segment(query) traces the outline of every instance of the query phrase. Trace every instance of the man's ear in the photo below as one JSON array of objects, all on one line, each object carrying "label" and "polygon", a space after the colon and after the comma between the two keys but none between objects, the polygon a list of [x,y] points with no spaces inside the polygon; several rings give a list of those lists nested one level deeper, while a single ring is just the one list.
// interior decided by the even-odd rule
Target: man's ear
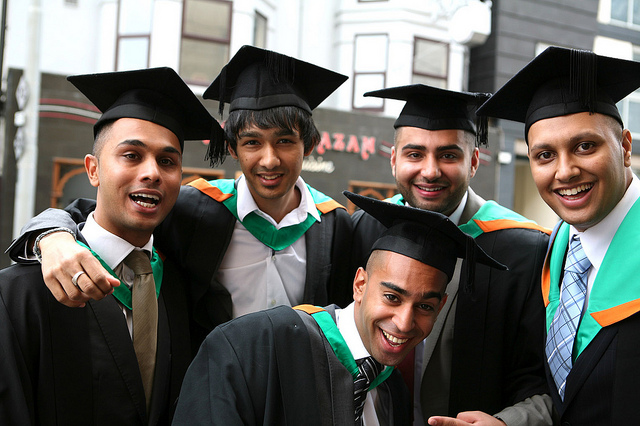
[{"label": "man's ear", "polygon": [[237,160],[238,158],[237,154],[233,148],[232,148],[231,144],[227,143],[227,148],[229,153],[233,159]]},{"label": "man's ear", "polygon": [[367,280],[368,282],[368,277],[367,273],[363,267],[359,267],[356,273],[353,284],[353,299],[358,303],[360,303],[366,288]]},{"label": "man's ear", "polygon": [[622,137],[622,146],[624,154],[623,158],[625,167],[630,167],[631,165],[632,138],[631,133],[628,129],[624,129]]},{"label": "man's ear", "polygon": [[396,163],[396,153],[395,144],[391,149],[390,163],[393,177],[396,177],[396,167],[395,169]]},{"label": "man's ear", "polygon": [[99,187],[99,164],[98,159],[95,155],[87,154],[84,159],[84,163],[86,171],[91,185],[95,187]]}]

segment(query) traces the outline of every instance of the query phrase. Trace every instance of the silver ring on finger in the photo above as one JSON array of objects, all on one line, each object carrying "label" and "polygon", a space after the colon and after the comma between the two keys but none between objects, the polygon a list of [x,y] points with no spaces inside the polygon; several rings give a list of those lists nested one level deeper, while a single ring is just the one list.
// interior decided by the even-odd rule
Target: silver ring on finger
[{"label": "silver ring on finger", "polygon": [[74,286],[79,290],[81,291],[83,290],[79,287],[78,282],[77,283],[79,277],[83,274],[85,274],[85,271],[79,271],[72,277],[71,281]]}]

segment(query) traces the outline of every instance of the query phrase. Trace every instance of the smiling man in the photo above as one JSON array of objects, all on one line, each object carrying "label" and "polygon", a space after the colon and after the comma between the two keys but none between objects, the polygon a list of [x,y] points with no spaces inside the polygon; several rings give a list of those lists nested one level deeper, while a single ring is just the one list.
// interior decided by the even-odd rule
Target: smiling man
[{"label": "smiling man", "polygon": [[541,196],[562,220],[555,229],[543,272],[542,290],[546,307],[546,335],[547,375],[556,410],[563,424],[598,425],[637,424],[637,384],[640,379],[640,303],[640,285],[636,274],[640,263],[637,250],[640,237],[640,182],[631,169],[632,134],[625,127],[615,104],[640,86],[640,63],[595,55],[591,52],[550,47],[533,60],[500,89],[480,110],[483,114],[525,123],[525,132],[532,175]]},{"label": "smiling man", "polygon": [[459,257],[467,258],[467,268],[475,268],[475,261],[499,268],[505,268],[484,253],[469,236],[463,233],[443,215],[413,208],[395,205],[347,193],[349,199],[381,221],[388,229],[376,242],[366,268],[359,268],[353,281],[353,303],[342,310],[334,305],[324,308],[306,305],[294,308],[282,307],[244,316],[218,327],[208,336],[188,372],[179,399],[175,424],[180,425],[355,425],[406,425],[410,420],[410,402],[400,383],[402,379],[392,371],[413,347],[428,335],[447,296],[445,290]]},{"label": "smiling man", "polygon": [[[0,400],[0,423],[5,425],[42,424],[102,424],[145,425],[170,424],[184,374],[201,340],[193,335],[186,285],[176,267],[156,253],[152,233],[172,208],[178,196],[182,174],[182,155],[185,139],[212,139],[212,143],[222,143],[222,130],[181,78],[170,67],[143,70],[75,76],[67,78],[103,112],[95,126],[93,152],[85,157],[84,163],[90,183],[98,189],[95,209],[83,224],[74,228],[80,244],[109,271],[109,276],[118,284],[112,294],[76,309],[66,307],[56,301],[43,284],[40,264],[12,266],[0,272]],[[73,281],[87,272],[75,270]],[[216,129],[219,139],[212,138]]]},{"label": "smiling man", "polygon": [[[480,421],[487,425],[550,425],[551,406],[544,376],[544,354],[535,342],[542,339],[544,311],[538,285],[548,237],[544,230],[531,221],[493,201],[485,201],[471,189],[470,184],[479,166],[479,145],[487,143],[486,123],[476,117],[475,110],[489,95],[478,93],[458,92],[422,85],[412,85],[369,92],[365,95],[407,101],[394,125],[396,132],[391,158],[391,170],[400,193],[387,201],[445,214],[464,231],[472,235],[485,251],[504,260],[509,265],[509,271],[496,271],[484,266],[477,267],[473,289],[466,275],[456,274],[449,287],[450,299],[445,305],[434,330],[400,368],[414,396],[414,425],[439,424],[464,425]],[[365,211],[353,214],[354,228],[354,268],[363,265],[374,241],[385,228]]]},{"label": "smiling man", "polygon": [[[179,264],[195,289],[195,308],[200,322],[212,327],[244,314],[280,305],[296,305],[302,303],[347,305],[350,300],[348,257],[343,254],[349,250],[351,239],[351,219],[343,206],[305,183],[301,176],[303,159],[310,154],[321,138],[312,118],[312,111],[346,80],[346,76],[288,56],[250,46],[242,46],[204,93],[204,98],[219,100],[221,114],[225,103],[229,103],[229,114],[224,126],[227,145],[210,144],[208,155],[213,165],[224,157],[227,149],[243,171],[239,178],[207,181],[199,179],[182,188],[175,207],[155,233],[158,247]],[[99,299],[111,291],[111,285],[102,269],[89,254],[76,249],[70,235],[55,233],[42,239],[40,246],[46,283],[58,300],[70,306],[77,306],[92,298]],[[26,231],[40,232],[43,227],[64,226],[70,228],[73,223],[69,215],[48,215],[39,218],[38,226],[27,226]],[[24,250],[20,238],[9,251],[16,262]],[[88,273],[79,279],[80,291],[71,284],[72,271],[84,270]],[[78,214],[80,221],[90,210],[86,209]]]}]

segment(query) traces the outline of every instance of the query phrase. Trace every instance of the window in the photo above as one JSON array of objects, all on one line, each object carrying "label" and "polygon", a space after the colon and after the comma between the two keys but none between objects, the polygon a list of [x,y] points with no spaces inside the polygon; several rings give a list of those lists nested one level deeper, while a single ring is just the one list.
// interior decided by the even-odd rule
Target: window
[{"label": "window", "polygon": [[220,69],[228,62],[231,25],[232,2],[225,0],[184,0],[182,37],[180,55],[180,74],[186,81],[194,83],[207,84],[218,74]]},{"label": "window", "polygon": [[380,98],[366,97],[362,96],[366,92],[385,88],[387,62],[388,36],[385,34],[377,34],[375,35],[356,35],[354,50],[354,67],[353,100],[352,98],[353,109],[363,109],[381,111],[384,106],[384,100]]},{"label": "window", "polygon": [[116,71],[144,68],[148,67],[150,36],[153,12],[153,4],[152,0],[120,0],[118,6],[118,25],[116,53]]},{"label": "window", "polygon": [[[640,137],[640,89],[630,94],[617,104],[621,117],[626,128],[630,130],[634,136],[634,140]],[[633,50],[633,61],[640,61],[640,47],[634,45]]]},{"label": "window", "polygon": [[611,5],[610,14],[612,22],[618,22],[630,25],[640,25],[640,0],[611,0]]},{"label": "window", "polygon": [[444,43],[416,37],[414,41],[413,73],[412,80],[412,84],[423,84],[441,88],[447,88],[448,62],[448,45]]},{"label": "window", "polygon": [[258,12],[256,10],[255,14],[254,29],[254,33],[253,44],[255,47],[266,48],[267,26],[267,18]]}]

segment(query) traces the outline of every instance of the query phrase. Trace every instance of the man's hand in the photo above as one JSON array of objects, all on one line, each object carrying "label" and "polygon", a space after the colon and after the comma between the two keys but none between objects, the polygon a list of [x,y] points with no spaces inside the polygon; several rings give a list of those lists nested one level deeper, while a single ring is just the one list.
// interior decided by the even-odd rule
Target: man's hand
[{"label": "man's hand", "polygon": [[428,424],[432,426],[466,426],[470,425],[485,426],[505,426],[504,422],[490,415],[480,411],[468,411],[459,413],[455,419],[450,417],[435,416],[428,418]]},{"label": "man's hand", "polygon": [[[57,300],[64,305],[71,307],[82,307],[90,299],[99,300],[112,293],[113,288],[120,285],[119,280],[113,277],[105,270],[97,259],[92,255],[90,251],[76,243],[73,236],[66,232],[57,232],[46,236],[40,240],[39,246],[42,257],[42,273],[46,285]],[[85,271],[77,279],[78,288],[72,283],[72,279],[79,271]]]}]

